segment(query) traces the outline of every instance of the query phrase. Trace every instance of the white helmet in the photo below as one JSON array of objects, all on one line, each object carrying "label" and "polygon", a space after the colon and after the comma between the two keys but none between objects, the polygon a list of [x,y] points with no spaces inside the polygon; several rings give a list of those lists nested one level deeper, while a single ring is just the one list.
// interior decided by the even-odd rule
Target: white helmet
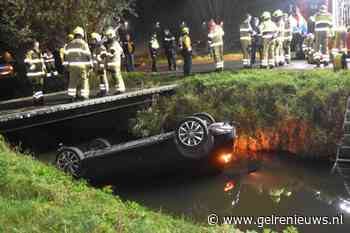
[{"label": "white helmet", "polygon": [[81,27],[79,26],[75,28],[73,32],[74,35],[79,35],[83,37],[84,37],[84,29]]},{"label": "white helmet", "polygon": [[113,38],[117,37],[116,36],[116,33],[114,29],[112,28],[108,28],[105,33],[106,37],[110,39]]}]

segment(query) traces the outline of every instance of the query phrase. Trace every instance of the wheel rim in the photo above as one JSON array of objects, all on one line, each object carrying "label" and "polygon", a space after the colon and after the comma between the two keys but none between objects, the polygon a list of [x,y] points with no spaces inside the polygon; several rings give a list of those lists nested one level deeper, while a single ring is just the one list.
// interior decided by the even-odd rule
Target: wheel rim
[{"label": "wheel rim", "polygon": [[79,176],[80,166],[80,159],[78,155],[72,151],[67,150],[62,152],[58,156],[56,164],[59,169],[70,174],[75,177],[77,177]]},{"label": "wheel rim", "polygon": [[194,147],[199,145],[203,141],[205,133],[204,130],[203,126],[199,123],[195,121],[187,121],[183,123],[179,126],[178,132],[178,136],[181,143],[187,146]]}]

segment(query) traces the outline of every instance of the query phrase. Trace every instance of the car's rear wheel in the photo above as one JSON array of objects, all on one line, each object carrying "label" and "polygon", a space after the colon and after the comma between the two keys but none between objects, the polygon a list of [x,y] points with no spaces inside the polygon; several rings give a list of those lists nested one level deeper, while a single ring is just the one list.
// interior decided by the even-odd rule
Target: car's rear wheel
[{"label": "car's rear wheel", "polygon": [[81,176],[81,160],[82,160],[84,156],[82,151],[77,148],[73,147],[64,147],[63,149],[62,147],[56,157],[56,167],[61,170],[70,175],[76,178],[80,178]]}]

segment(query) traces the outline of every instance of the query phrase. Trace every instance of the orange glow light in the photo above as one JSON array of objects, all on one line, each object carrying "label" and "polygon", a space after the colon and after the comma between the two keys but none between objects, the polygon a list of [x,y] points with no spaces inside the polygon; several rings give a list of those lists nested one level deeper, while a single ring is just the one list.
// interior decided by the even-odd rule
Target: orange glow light
[{"label": "orange glow light", "polygon": [[221,162],[226,164],[231,162],[232,160],[232,154],[224,154],[220,156],[219,159]]},{"label": "orange glow light", "polygon": [[224,192],[228,192],[232,190],[233,188],[234,190],[235,184],[233,181],[229,181],[231,182],[227,182],[224,188]]}]

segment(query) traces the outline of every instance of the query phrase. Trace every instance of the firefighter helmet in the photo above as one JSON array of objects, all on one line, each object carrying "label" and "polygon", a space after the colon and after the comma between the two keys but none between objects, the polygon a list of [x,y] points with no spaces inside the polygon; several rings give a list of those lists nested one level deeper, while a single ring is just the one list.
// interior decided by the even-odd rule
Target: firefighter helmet
[{"label": "firefighter helmet", "polygon": [[283,15],[283,14],[282,10],[279,9],[275,11],[274,10],[273,15],[275,17],[282,17]]},{"label": "firefighter helmet", "polygon": [[325,12],[329,9],[328,8],[326,5],[321,5],[320,10],[320,11]]},{"label": "firefighter helmet", "polygon": [[266,11],[262,14],[261,18],[265,20],[271,19],[271,13],[267,11]]},{"label": "firefighter helmet", "polygon": [[83,37],[84,37],[84,29],[81,27],[79,26],[75,28],[73,32],[74,35],[79,35]]},{"label": "firefighter helmet", "polygon": [[101,37],[98,33],[94,32],[93,33],[92,32],[90,36],[91,38],[92,39],[93,39],[97,41],[101,41]]},{"label": "firefighter helmet", "polygon": [[110,27],[110,28],[107,29],[105,33],[106,37],[110,39],[113,38],[117,37],[116,36],[116,33],[114,29]]},{"label": "firefighter helmet", "polygon": [[182,33],[185,34],[189,34],[189,28],[188,27],[184,27],[183,29],[182,27]]},{"label": "firefighter helmet", "polygon": [[74,39],[74,35],[70,33],[70,34],[67,35],[67,41],[69,42],[73,40]]}]

